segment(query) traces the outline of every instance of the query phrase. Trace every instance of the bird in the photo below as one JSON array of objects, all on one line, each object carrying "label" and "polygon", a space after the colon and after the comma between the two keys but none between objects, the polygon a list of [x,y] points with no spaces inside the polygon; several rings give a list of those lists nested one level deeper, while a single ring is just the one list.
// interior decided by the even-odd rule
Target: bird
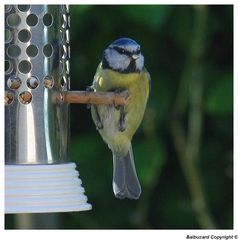
[{"label": "bird", "polygon": [[92,118],[101,136],[112,152],[113,158],[113,180],[112,184],[115,197],[121,199],[139,199],[141,192],[141,186],[136,172],[131,141],[136,131],[141,124],[146,107],[149,95],[151,78],[149,73],[144,66],[144,57],[141,52],[141,47],[136,41],[130,38],[123,37],[112,42],[103,52],[102,60],[99,64],[97,69],[91,87],[91,91],[102,91],[119,93],[126,90],[129,94],[130,100],[127,106],[103,105],[91,105],[91,112]]}]

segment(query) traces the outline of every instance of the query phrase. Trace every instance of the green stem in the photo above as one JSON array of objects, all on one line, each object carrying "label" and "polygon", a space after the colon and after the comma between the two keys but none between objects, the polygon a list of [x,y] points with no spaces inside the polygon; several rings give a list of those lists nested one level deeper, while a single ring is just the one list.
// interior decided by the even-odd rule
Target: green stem
[{"label": "green stem", "polygon": [[[203,54],[205,45],[204,36],[206,26],[207,10],[205,6],[195,6],[195,16],[194,31],[192,35],[191,45],[185,68],[181,80],[174,106],[174,115],[175,117],[172,122],[171,131],[178,157],[188,186],[192,201],[192,204],[196,214],[200,227],[208,229],[215,228],[215,225],[211,216],[205,200],[205,195],[203,190],[200,176],[196,164],[199,157],[200,141],[202,129],[202,72],[198,62]],[[180,120],[180,119],[185,113],[187,105],[189,107],[188,112],[188,130],[186,135]]]}]

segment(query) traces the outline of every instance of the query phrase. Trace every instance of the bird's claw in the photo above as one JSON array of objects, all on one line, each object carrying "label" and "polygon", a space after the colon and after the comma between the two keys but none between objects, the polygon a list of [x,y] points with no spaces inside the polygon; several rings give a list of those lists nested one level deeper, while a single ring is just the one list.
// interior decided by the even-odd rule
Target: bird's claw
[{"label": "bird's claw", "polygon": [[86,92],[94,92],[94,88],[91,86],[87,86],[86,88]]},{"label": "bird's claw", "polygon": [[117,88],[113,91],[117,94],[119,94],[125,90],[126,89],[121,88]]},{"label": "bird's claw", "polygon": [[[88,86],[87,85],[86,90],[87,93],[94,92],[94,90],[92,86]],[[91,107],[91,104],[87,104],[86,107],[88,109],[92,108]]]},{"label": "bird's claw", "polygon": [[[123,93],[122,92],[126,89],[120,88],[116,88],[115,90],[114,88],[114,93],[117,94]],[[114,102],[114,106],[116,110],[119,110],[120,108],[120,106],[115,104]]]},{"label": "bird's claw", "polygon": [[119,131],[121,132],[125,131],[126,127],[125,119],[126,115],[125,108],[124,106],[120,106],[119,109],[120,109],[120,113],[119,126]]},{"label": "bird's claw", "polygon": [[99,130],[103,129],[103,124],[101,120],[100,115],[99,115],[97,106],[93,105],[91,105],[92,111],[94,111],[95,115],[95,119],[94,122],[96,126],[97,130]]}]

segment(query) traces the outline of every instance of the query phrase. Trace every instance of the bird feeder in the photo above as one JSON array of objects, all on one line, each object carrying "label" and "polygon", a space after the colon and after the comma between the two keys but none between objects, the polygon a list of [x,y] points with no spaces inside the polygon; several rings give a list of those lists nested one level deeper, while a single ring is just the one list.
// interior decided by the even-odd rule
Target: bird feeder
[{"label": "bird feeder", "polygon": [[130,101],[127,91],[121,93],[105,92],[70,91],[70,48],[69,31],[70,23],[69,8],[65,5],[5,5],[5,213],[25,213],[58,212],[91,210],[91,205],[87,201],[75,163],[70,162],[69,151],[70,138],[69,103],[94,104],[103,104],[126,105]]},{"label": "bird feeder", "polygon": [[87,203],[87,198],[84,194],[84,191],[75,163],[70,162],[69,152],[70,136],[70,126],[69,103],[62,101],[64,92],[70,91],[70,53],[69,30],[70,25],[69,8],[64,5],[5,5],[5,213],[29,213],[52,212],[82,211],[91,209],[91,205]]}]

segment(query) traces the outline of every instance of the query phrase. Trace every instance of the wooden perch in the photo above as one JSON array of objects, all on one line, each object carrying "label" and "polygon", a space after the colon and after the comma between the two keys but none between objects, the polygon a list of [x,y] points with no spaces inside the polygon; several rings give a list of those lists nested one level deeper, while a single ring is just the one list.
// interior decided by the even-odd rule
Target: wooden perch
[{"label": "wooden perch", "polygon": [[127,105],[129,102],[129,95],[128,91],[124,91],[120,93],[108,92],[97,92],[79,91],[68,91],[63,93],[62,97],[64,102],[67,103],[86,104],[108,105],[112,104],[117,106],[118,105]]}]

